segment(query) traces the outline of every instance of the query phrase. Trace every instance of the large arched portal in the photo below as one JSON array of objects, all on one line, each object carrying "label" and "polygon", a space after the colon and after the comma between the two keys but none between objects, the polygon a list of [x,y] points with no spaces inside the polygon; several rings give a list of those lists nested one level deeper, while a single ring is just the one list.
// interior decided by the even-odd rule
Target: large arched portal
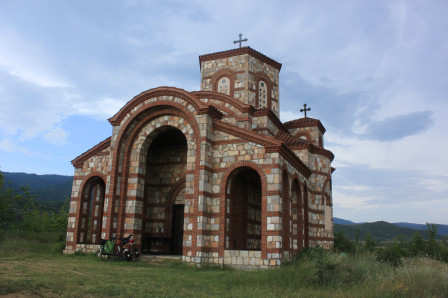
[{"label": "large arched portal", "polygon": [[157,135],[152,141],[149,147],[146,160],[146,169],[144,200],[144,229],[142,237],[142,251],[146,253],[155,254],[171,254],[182,255],[184,210],[185,198],[185,185],[187,154],[187,141],[185,136],[179,129],[169,126],[165,126],[158,129]]},{"label": "large arched portal", "polygon": [[226,202],[227,206],[226,215],[226,249],[235,250],[261,250],[261,212],[262,208],[261,199],[262,195],[261,186],[261,180],[259,174],[253,169],[249,167],[240,167],[233,171],[229,176],[226,189]]}]

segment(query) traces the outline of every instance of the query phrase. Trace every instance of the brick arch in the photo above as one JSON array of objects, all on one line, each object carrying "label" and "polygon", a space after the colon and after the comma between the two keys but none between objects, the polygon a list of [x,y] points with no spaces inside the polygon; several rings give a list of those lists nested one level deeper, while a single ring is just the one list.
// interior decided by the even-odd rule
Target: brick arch
[{"label": "brick arch", "polygon": [[294,136],[298,138],[299,138],[303,136],[305,136],[307,141],[311,143],[312,141],[311,135],[307,132],[297,132]]},{"label": "brick arch", "polygon": [[107,182],[106,176],[104,173],[100,172],[91,172],[91,173],[83,177],[80,187],[81,191],[79,195],[82,195],[85,184],[92,178],[97,177],[101,179],[104,183],[106,186],[106,180]]},{"label": "brick arch", "polygon": [[[164,118],[166,114],[162,114],[157,117],[152,117],[151,120],[145,122],[139,129],[135,131],[127,147],[125,167],[124,170],[124,178],[125,188],[122,192],[122,199],[127,198],[134,198],[128,194],[127,189],[134,190],[136,201],[143,200],[144,187],[146,179],[145,173],[138,173],[134,170],[132,174],[130,163],[132,154],[136,154],[138,163],[137,168],[146,168],[144,164],[146,160],[147,151],[153,139],[159,134],[162,127],[172,127],[181,131],[186,137],[188,146],[187,153],[191,153],[194,157],[194,160],[190,162],[192,170],[195,168],[195,161],[199,158],[198,153],[199,152],[198,139],[194,137],[194,130],[185,118],[178,115],[169,114],[168,119]],[[174,119],[170,119],[170,117],[177,117],[185,121],[184,123],[175,122]],[[140,146],[136,146],[136,139],[144,139]],[[123,200],[121,205],[121,214],[124,214],[125,205]],[[153,120],[163,119],[162,123],[153,124]],[[193,191],[197,191],[197,185],[193,186]]]},{"label": "brick arch", "polygon": [[[197,144],[200,137],[200,129],[195,117],[191,115],[189,110],[180,104],[167,101],[159,101],[149,104],[147,107],[142,113],[133,115],[133,121],[128,121],[126,125],[121,130],[118,136],[113,153],[113,157],[116,174],[120,163],[125,164],[123,159],[126,155],[125,152],[129,151],[129,147],[139,130],[154,118],[164,115],[168,115],[173,114],[186,119],[193,129],[196,143]],[[119,154],[123,149],[124,143],[126,143],[124,155],[120,157]],[[143,113],[147,114],[141,119],[135,119],[139,116],[142,116]],[[154,110],[161,107],[165,107],[163,110]],[[131,127],[135,121],[138,124],[134,127]]]},{"label": "brick arch", "polygon": [[208,91],[196,91],[191,93],[201,99],[215,100],[214,106],[228,115],[225,116],[234,118],[238,121],[243,121],[248,120],[248,116],[243,114],[250,112],[251,106],[247,104],[241,102],[230,96],[223,93],[212,92]]},{"label": "brick arch", "polygon": [[229,96],[233,97],[234,93],[234,85],[236,81],[237,77],[236,73],[230,69],[226,68],[223,68],[214,73],[210,79],[210,82],[212,86],[212,91],[214,92],[218,92],[218,83],[221,78],[225,77],[229,78],[230,82],[230,87]]},{"label": "brick arch", "polygon": [[245,167],[249,167],[256,171],[259,175],[261,180],[262,186],[262,197],[266,196],[267,188],[266,181],[267,183],[266,176],[266,175],[264,171],[259,165],[254,162],[250,161],[238,161],[233,164],[225,171],[221,184],[221,190],[224,190],[224,196],[225,194],[228,178],[232,172],[238,168]]},{"label": "brick arch", "polygon": [[[120,124],[125,117],[132,112],[132,110],[141,104],[143,105],[139,109],[139,110],[145,106],[147,101],[158,97],[167,97],[178,98],[184,100],[188,104],[192,105],[195,111],[205,107],[205,106],[200,100],[190,93],[182,89],[171,87],[159,87],[157,88],[151,89],[143,92],[136,96],[128,102],[125,106],[121,108],[119,112],[109,119],[110,123],[115,126]],[[164,101],[164,98],[160,99]]]},{"label": "brick arch", "polygon": [[181,179],[177,182],[173,186],[167,195],[169,204],[172,205],[175,203],[175,200],[180,191],[184,188],[185,188],[186,179],[184,178],[182,179]]},{"label": "brick arch", "polygon": [[[158,101],[147,104],[145,108],[141,113],[133,115],[132,120],[127,122],[120,132],[117,138],[116,144],[113,149],[113,156],[112,173],[110,197],[114,199],[112,205],[116,205],[116,199],[123,200],[127,191],[127,183],[129,176],[128,166],[130,159],[130,155],[131,147],[134,141],[141,129],[155,118],[170,115],[176,115],[186,120],[193,130],[193,138],[195,146],[195,160],[200,159],[200,145],[199,147],[200,131],[199,126],[195,118],[191,113],[191,111],[182,105],[171,101]],[[124,207],[123,206],[115,216],[118,216],[117,231],[120,234],[123,222]],[[197,190],[199,182],[195,180],[194,189]],[[116,196],[116,189],[120,187],[120,194]],[[112,219],[108,224],[112,229]],[[109,210],[114,210],[114,206],[110,206]],[[120,173],[120,165],[123,166]],[[119,178],[121,178],[120,184],[118,184]],[[122,205],[123,203],[118,203]]]}]

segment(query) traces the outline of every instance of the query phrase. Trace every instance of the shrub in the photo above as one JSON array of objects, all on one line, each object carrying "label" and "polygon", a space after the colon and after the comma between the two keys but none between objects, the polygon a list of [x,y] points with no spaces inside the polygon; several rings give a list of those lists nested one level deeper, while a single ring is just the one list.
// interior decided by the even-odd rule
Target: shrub
[{"label": "shrub", "polygon": [[381,262],[386,263],[395,267],[401,266],[403,263],[401,257],[402,259],[403,254],[398,244],[394,242],[394,244],[388,247],[381,249],[377,251],[377,260]]},{"label": "shrub", "polygon": [[350,239],[346,238],[343,231],[335,233],[334,238],[334,250],[339,252],[352,253],[356,252],[356,243]]}]

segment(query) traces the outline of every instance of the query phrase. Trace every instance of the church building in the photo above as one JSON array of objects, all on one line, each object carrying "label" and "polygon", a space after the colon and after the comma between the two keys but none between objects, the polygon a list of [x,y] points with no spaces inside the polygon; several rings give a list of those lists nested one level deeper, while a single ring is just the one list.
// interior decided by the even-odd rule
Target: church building
[{"label": "church building", "polygon": [[196,264],[219,264],[241,267],[265,268],[279,265],[306,247],[315,246],[331,248],[334,240],[332,210],[332,152],[324,148],[324,127],[320,121],[306,116],[307,108],[303,118],[283,123],[279,120],[279,75],[281,64],[249,47],[241,47],[236,49],[199,56],[201,83],[200,91],[191,92],[172,87],[160,87],[144,91],[126,103],[109,121],[112,127],[112,135],[72,161],[75,170],[69,214],[65,253],[98,251],[100,238],[105,239],[134,235],[136,246],[142,254],[159,255],[180,255],[183,261]]}]

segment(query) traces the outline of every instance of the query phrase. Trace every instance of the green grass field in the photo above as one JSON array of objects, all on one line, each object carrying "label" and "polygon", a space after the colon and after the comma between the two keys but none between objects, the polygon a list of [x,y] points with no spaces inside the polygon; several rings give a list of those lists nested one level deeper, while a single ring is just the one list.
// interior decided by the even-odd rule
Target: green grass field
[{"label": "green grass field", "polygon": [[247,271],[237,271],[207,266],[199,268],[177,262],[172,262],[155,265],[139,262],[132,263],[123,261],[103,262],[97,257],[92,255],[61,255],[63,244],[54,240],[58,238],[48,233],[10,233],[0,232],[0,295],[30,297],[34,296],[49,297],[55,296],[78,297],[94,296],[175,297],[184,296],[205,297],[212,296],[235,297],[424,297],[448,297],[448,264],[423,258],[405,259],[404,265],[396,268],[384,263],[377,262],[373,254],[365,253],[349,256],[332,253],[309,254],[280,268],[267,270]]}]

